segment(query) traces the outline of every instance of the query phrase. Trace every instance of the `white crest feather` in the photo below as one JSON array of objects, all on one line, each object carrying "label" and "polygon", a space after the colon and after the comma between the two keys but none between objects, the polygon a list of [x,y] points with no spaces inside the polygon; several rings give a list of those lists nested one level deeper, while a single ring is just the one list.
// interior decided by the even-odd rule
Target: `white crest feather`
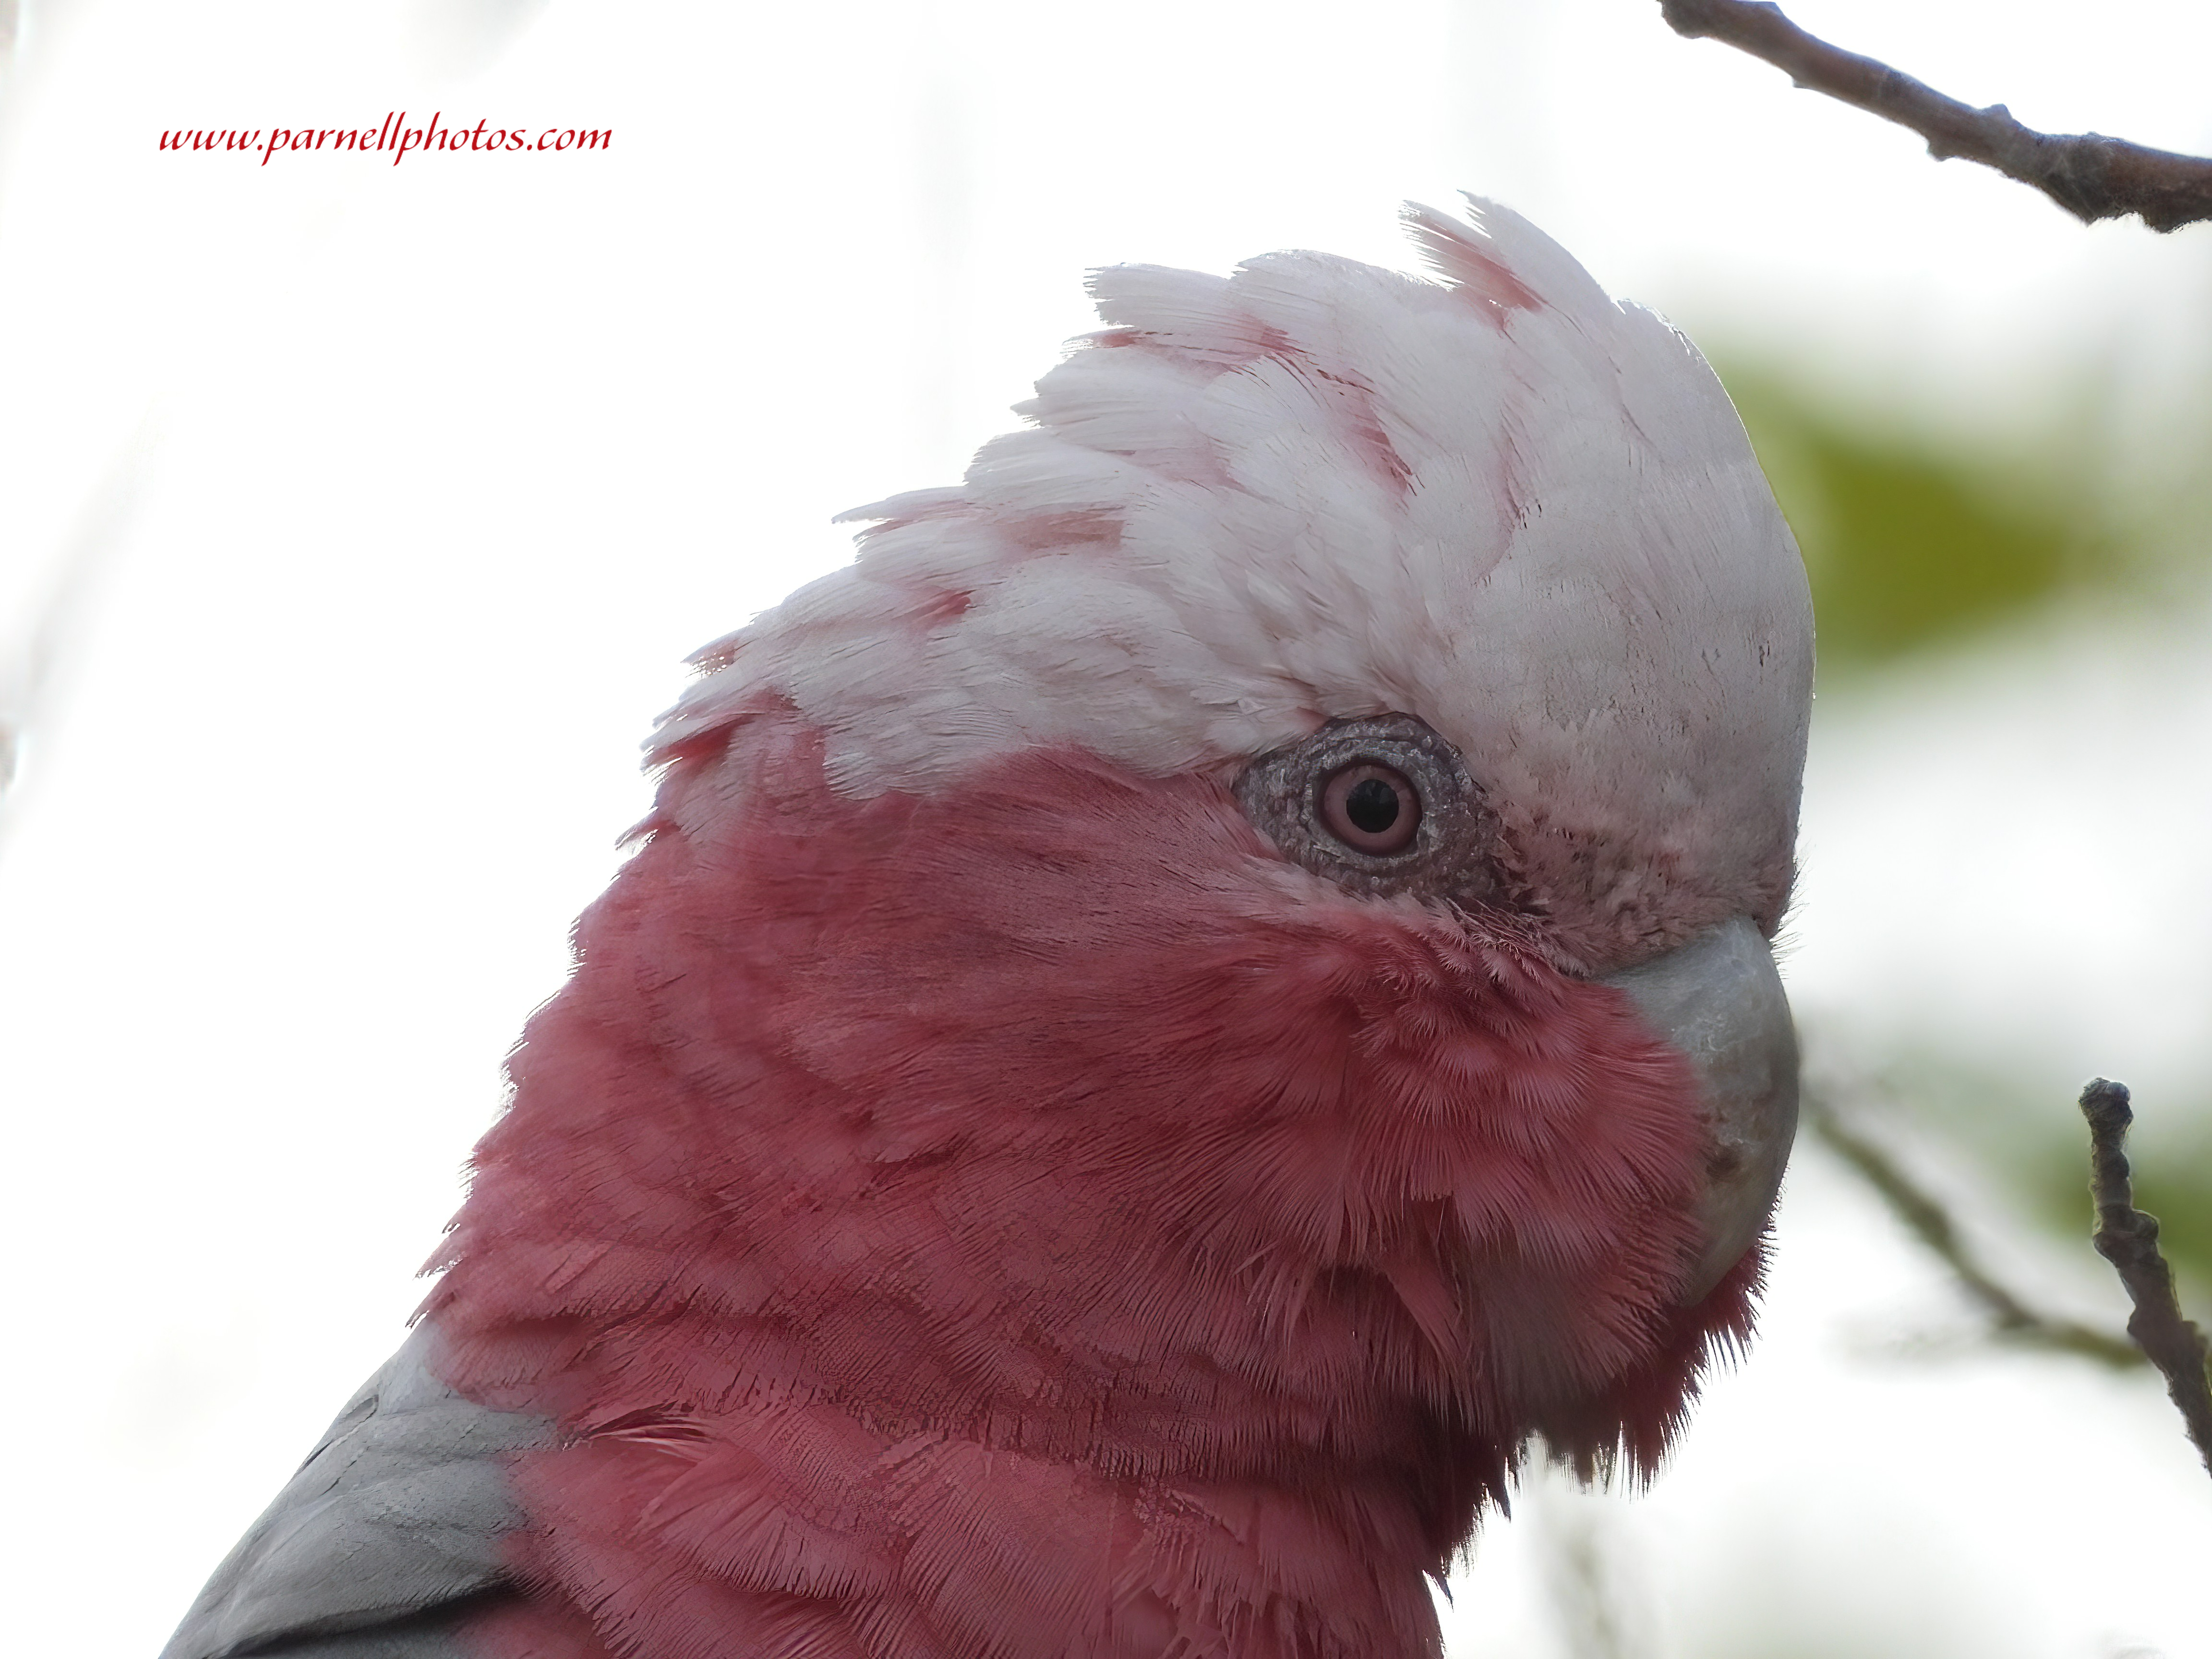
[{"label": "white crest feather", "polygon": [[1416,206],[1406,216],[1437,282],[1309,252],[1265,255],[1226,278],[1139,265],[1099,271],[1091,284],[1106,328],[1039,381],[1024,430],[986,443],[957,489],[918,492],[878,504],[855,564],[812,585],[703,656],[710,666],[655,733],[662,753],[773,698],[794,705],[824,732],[837,787],[856,793],[938,787],[977,762],[1020,745],[1078,744],[1142,772],[1227,771],[1334,717],[1402,710],[1443,732],[1526,833],[1638,843],[1677,870],[1771,865],[1792,841],[1812,665],[1809,600],[1796,551],[1722,387],[1692,346],[1653,313],[1611,301],[1565,251],[1510,211],[1473,199],[1472,224]]}]

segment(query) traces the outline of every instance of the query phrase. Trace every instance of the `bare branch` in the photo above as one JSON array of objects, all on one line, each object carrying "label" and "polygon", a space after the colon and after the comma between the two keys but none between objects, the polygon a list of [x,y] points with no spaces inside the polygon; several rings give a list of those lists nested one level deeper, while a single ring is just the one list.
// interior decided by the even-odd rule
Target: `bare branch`
[{"label": "bare branch", "polygon": [[2172,1271],[2159,1249],[2157,1219],[2133,1206],[2130,1167],[2123,1148],[2132,1115],[2129,1091],[2122,1085],[2098,1078],[2085,1088],[2079,1102],[2090,1129],[2092,1146],[2091,1192],[2098,1211],[2094,1247],[2114,1267],[2135,1307],[2128,1324],[2128,1333],[2166,1378],[2170,1395],[2209,1473],[2212,1473],[2212,1377],[2209,1377],[2207,1339],[2179,1310]]},{"label": "bare branch", "polygon": [[2212,218],[2212,160],[2154,149],[2096,134],[2046,135],[2019,124],[2002,104],[1977,110],[1877,61],[1831,46],[1790,23],[1776,4],[1747,0],[1660,0],[1663,19],[1680,35],[1718,40],[1785,70],[1798,87],[1818,91],[1905,127],[1923,137],[1937,160],[1964,157],[2035,187],[2086,223],[2135,213],[2160,232]]},{"label": "bare branch", "polygon": [[1867,1181],[1905,1226],[1951,1268],[1963,1290],[1990,1317],[1992,1336],[2008,1344],[2075,1354],[2120,1369],[2143,1364],[2144,1355],[2135,1345],[2107,1331],[2039,1311],[1990,1275],[1973,1254],[1948,1210],[1887,1150],[1846,1121],[1831,1100],[1808,1090],[1802,1101],[1805,1116],[1814,1132]]}]

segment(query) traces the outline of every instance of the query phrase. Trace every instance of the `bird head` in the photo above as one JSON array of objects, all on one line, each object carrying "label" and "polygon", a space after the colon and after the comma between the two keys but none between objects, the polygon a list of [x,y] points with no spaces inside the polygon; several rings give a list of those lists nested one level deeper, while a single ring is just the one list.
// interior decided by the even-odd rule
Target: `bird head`
[{"label": "bird head", "polygon": [[[1564,251],[1511,212],[1477,202],[1473,222],[1408,210],[1432,279],[1301,252],[1256,258],[1226,278],[1135,265],[1095,276],[1102,328],[1040,380],[1023,430],[985,445],[962,483],[862,508],[859,557],[700,654],[702,674],[652,740],[664,780],[638,851],[579,927],[577,972],[516,1052],[514,1106],[484,1144],[434,1302],[453,1376],[481,1398],[556,1415],[582,1442],[743,1446],[747,1480],[797,1512],[811,1480],[877,1493],[871,1521],[917,1547],[937,1511],[883,1473],[886,1446],[933,1445],[927,1504],[967,1504],[975,1540],[1074,1528],[1086,1492],[1279,1494],[1367,1554],[1437,1565],[1533,1435],[1584,1462],[1656,1457],[1713,1346],[1743,1337],[1795,1110],[1795,1051],[1769,946],[1788,901],[1813,659],[1809,599],[1798,555],[1722,387],[1688,342],[1652,313],[1611,301]],[[1250,1587],[1272,1556],[1249,1540],[1204,1569]],[[1378,1629],[1427,1616],[1370,1589]]]}]

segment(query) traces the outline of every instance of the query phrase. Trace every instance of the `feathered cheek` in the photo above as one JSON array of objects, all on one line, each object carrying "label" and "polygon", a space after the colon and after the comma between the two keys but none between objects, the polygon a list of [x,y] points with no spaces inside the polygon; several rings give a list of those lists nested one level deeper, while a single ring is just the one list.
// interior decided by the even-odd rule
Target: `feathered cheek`
[{"label": "feathered cheek", "polygon": [[1245,1145],[1244,1173],[1261,1183],[1248,1214],[1271,1214],[1334,1302],[1367,1334],[1367,1370],[1452,1394],[1502,1433],[1530,1407],[1590,1395],[1647,1359],[1669,1321],[1704,1243],[1698,1216],[1706,1140],[1696,1069],[1609,989],[1502,959],[1491,975],[1394,975],[1345,1031],[1338,1091],[1274,1122]]},{"label": "feathered cheek", "polygon": [[1540,1406],[1591,1398],[1648,1370],[1691,1332],[1747,1328],[1748,1296],[1794,1135],[1798,1079],[1794,1033],[1770,949],[1752,922],[1737,917],[1673,952],[1596,985],[1575,982],[1549,1027],[1565,1040],[1524,1054],[1491,1123],[1493,1158],[1477,1160],[1455,1193],[1455,1218],[1468,1249],[1461,1278],[1468,1339],[1460,1351],[1505,1396]]}]

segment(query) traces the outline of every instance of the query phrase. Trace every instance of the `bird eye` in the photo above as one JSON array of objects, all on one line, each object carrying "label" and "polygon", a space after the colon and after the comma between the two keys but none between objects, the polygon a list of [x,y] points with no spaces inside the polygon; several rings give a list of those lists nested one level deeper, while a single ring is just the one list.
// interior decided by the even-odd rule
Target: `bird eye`
[{"label": "bird eye", "polygon": [[1391,768],[1370,761],[1344,767],[1328,779],[1321,793],[1318,815],[1326,831],[1352,849],[1371,855],[1384,856],[1401,852],[1413,842],[1422,817],[1419,793],[1408,777]]},{"label": "bird eye", "polygon": [[1233,792],[1247,817],[1285,857],[1352,893],[1383,896],[1409,894],[1466,907],[1506,902],[1501,826],[1483,791],[1453,745],[1421,720],[1401,713],[1333,720],[1302,738],[1254,758],[1236,781]]}]

